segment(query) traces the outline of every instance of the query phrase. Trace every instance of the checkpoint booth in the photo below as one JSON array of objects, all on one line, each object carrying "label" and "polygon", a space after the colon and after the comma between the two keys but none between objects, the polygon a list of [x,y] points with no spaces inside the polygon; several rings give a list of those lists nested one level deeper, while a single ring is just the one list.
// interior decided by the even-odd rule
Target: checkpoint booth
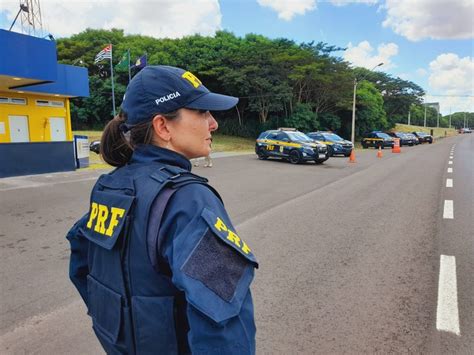
[{"label": "checkpoint booth", "polygon": [[75,170],[76,164],[74,138],[72,134],[69,99],[75,97],[89,97],[89,87],[88,72],[86,68],[57,63],[56,43],[53,41],[0,29],[0,47],[2,51],[0,58],[0,178],[3,177]]}]

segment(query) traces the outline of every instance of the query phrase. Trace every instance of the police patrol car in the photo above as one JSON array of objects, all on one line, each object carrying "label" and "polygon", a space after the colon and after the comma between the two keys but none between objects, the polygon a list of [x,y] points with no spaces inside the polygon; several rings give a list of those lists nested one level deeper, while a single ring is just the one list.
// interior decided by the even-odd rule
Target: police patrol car
[{"label": "police patrol car", "polygon": [[361,142],[363,148],[366,149],[369,147],[373,147],[377,149],[379,148],[383,149],[387,147],[393,148],[394,144],[393,138],[388,135],[388,134],[378,131],[373,131],[365,135]]},{"label": "police patrol car", "polygon": [[327,132],[320,131],[316,132],[311,132],[306,134],[313,139],[321,142],[327,145],[329,156],[333,156],[339,154],[349,157],[353,148],[352,142],[345,140],[336,134],[332,132]]},{"label": "police patrol car", "polygon": [[278,128],[280,129],[266,131],[260,134],[256,141],[255,152],[260,160],[264,160],[271,157],[287,159],[291,164],[296,164],[307,161],[315,161],[316,164],[321,164],[329,158],[328,150],[326,145],[312,139],[305,134],[292,128]]}]

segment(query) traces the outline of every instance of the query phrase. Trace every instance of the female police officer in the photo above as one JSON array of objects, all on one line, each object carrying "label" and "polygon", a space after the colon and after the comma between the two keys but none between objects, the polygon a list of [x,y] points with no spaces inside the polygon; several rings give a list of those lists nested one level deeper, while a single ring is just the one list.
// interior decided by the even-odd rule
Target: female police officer
[{"label": "female police officer", "polygon": [[101,142],[102,159],[118,168],[99,178],[91,193],[89,212],[70,229],[67,237],[71,245],[70,277],[87,305],[95,333],[107,353],[150,354],[204,353],[209,354],[255,354],[255,330],[252,299],[249,288],[257,263],[250,248],[237,234],[216,191],[207,184],[207,180],[191,173],[190,159],[210,155],[211,134],[219,126],[209,111],[230,109],[238,102],[237,98],[212,93],[190,72],[170,66],[148,66],[136,75],[127,88],[122,105],[122,113],[109,122],[104,131]]}]

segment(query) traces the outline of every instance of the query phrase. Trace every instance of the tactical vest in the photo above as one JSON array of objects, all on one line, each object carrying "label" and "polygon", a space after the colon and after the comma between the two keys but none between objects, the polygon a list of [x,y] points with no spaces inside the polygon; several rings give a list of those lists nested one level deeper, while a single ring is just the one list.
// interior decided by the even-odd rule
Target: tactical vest
[{"label": "tactical vest", "polygon": [[160,198],[161,214],[170,195],[180,187],[192,183],[204,184],[219,196],[207,183],[207,179],[195,175],[183,169],[155,162],[144,164],[134,164],[123,167],[99,178],[91,194],[91,206],[87,223],[79,229],[90,242],[88,256],[89,274],[87,278],[87,296],[88,314],[92,317],[93,328],[107,354],[168,354],[189,353],[187,338],[188,327],[185,312],[185,295],[172,284],[169,272],[160,261],[158,246],[160,241],[147,238],[147,227],[151,208],[156,197]]}]

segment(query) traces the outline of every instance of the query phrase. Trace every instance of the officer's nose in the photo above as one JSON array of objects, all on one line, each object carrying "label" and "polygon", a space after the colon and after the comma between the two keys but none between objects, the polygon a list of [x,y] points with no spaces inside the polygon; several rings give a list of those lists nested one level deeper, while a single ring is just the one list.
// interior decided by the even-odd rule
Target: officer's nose
[{"label": "officer's nose", "polygon": [[208,119],[209,125],[209,131],[212,132],[217,130],[218,128],[218,124],[214,117],[209,113]]}]

